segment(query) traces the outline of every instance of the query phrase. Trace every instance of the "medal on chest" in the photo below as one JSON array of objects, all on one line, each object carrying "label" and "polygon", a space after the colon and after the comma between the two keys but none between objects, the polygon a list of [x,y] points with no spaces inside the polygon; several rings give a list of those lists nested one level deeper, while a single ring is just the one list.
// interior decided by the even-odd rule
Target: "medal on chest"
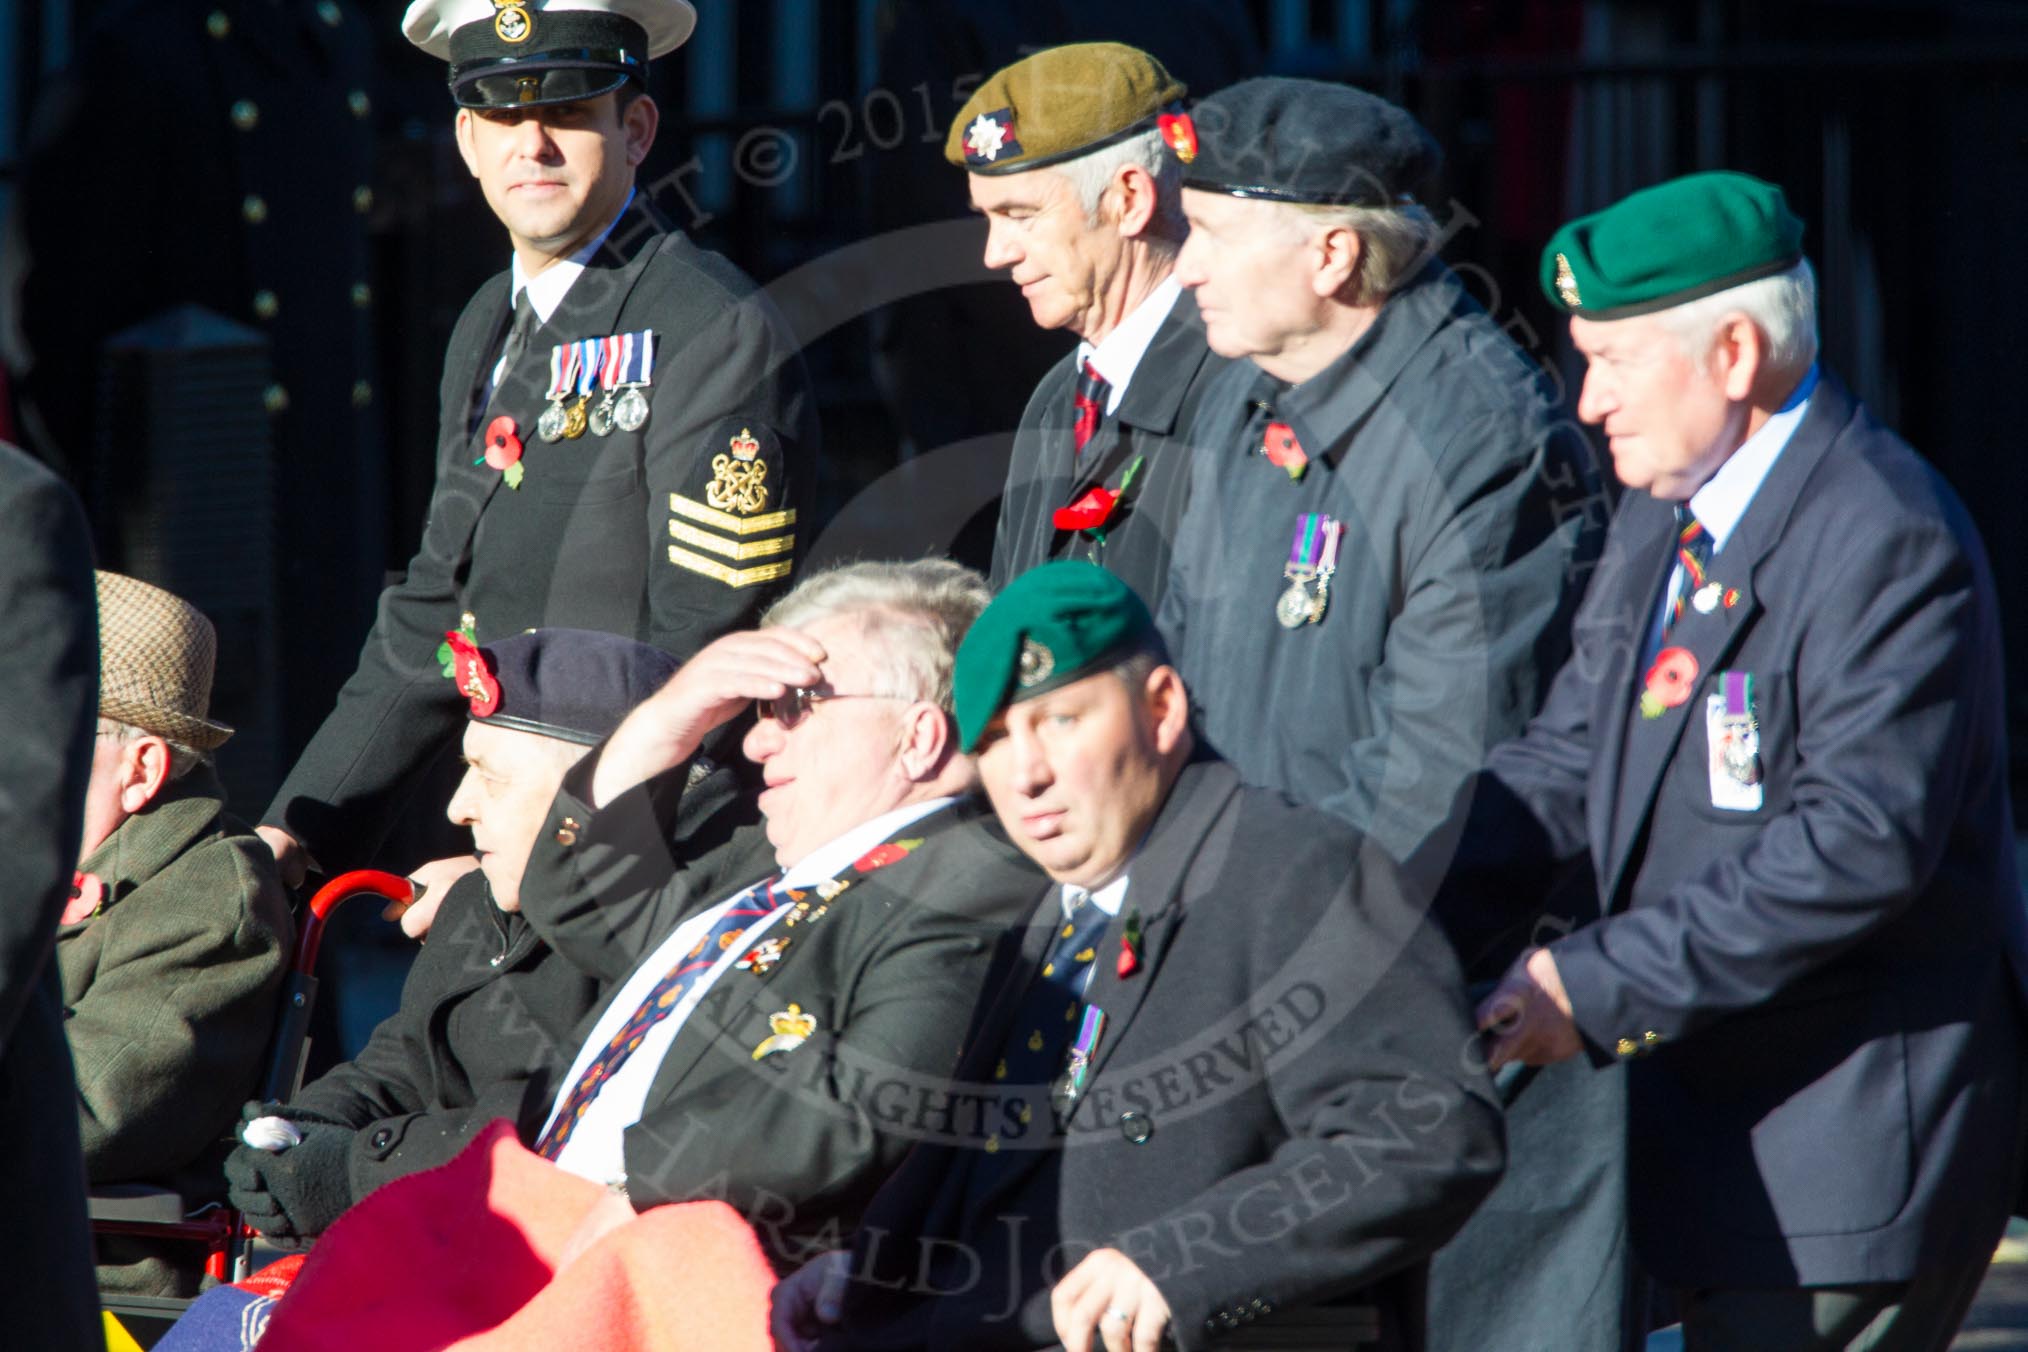
[{"label": "medal on chest", "polygon": [[1326,514],[1312,512],[1299,514],[1284,575],[1289,584],[1277,600],[1276,618],[1283,627],[1292,630],[1322,621],[1329,603],[1329,585],[1335,573],[1343,524]]},{"label": "medal on chest", "polygon": [[551,379],[547,396],[551,402],[537,421],[537,433],[547,443],[557,443],[566,436],[569,417],[564,403],[576,383],[580,349],[576,343],[554,346],[551,358]]},{"label": "medal on chest", "polygon": [[652,384],[654,335],[651,330],[625,336],[619,378],[620,390],[613,407],[613,421],[618,428],[627,432],[637,432],[647,423],[650,411],[649,401],[642,391]]}]

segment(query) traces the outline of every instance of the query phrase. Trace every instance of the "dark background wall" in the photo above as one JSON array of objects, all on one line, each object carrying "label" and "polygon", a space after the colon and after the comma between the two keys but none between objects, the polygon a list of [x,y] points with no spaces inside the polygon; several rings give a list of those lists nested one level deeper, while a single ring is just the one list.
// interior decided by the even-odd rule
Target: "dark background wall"
[{"label": "dark background wall", "polygon": [[[1038,44],[1114,36],[1155,50],[1201,93],[1256,70],[1350,79],[1417,110],[1447,148],[1447,252],[1524,344],[1569,376],[1569,354],[1532,280],[1540,242],[1561,219],[1678,172],[1725,165],[1779,180],[1811,224],[1808,247],[1821,269],[1827,358],[1958,485],[1984,528],[2007,610],[2018,764],[2028,748],[2028,559],[2019,545],[2028,485],[2015,414],[2027,382],[2028,255],[2017,245],[2028,182],[2028,6],[2001,0],[1780,2],[1776,0],[1086,0],[699,0],[699,35],[657,73],[665,130],[641,180],[672,217],[779,291],[805,333],[823,404],[827,461],[820,517],[837,522],[819,552],[946,546],[979,558],[1007,435],[1034,379],[1068,340],[1034,333],[1017,299],[978,270],[979,227],[964,219],[962,176],[941,163],[941,136],[973,81]],[[241,810],[254,812],[352,664],[377,589],[414,546],[430,486],[440,352],[453,320],[479,281],[506,264],[506,243],[456,156],[441,67],[406,46],[392,0],[0,0],[0,195],[14,222],[0,266],[0,344],[14,376],[0,427],[82,479],[104,464],[105,445],[56,445],[34,406],[32,362],[94,362],[105,324],[53,341],[54,319],[25,326],[21,299],[37,268],[61,270],[68,309],[83,319],[194,300],[239,325],[292,408],[266,411],[267,519],[185,540],[183,553],[274,560],[263,597],[228,633],[222,716],[268,727],[230,770]],[[194,572],[137,548],[173,494],[133,491],[160,463],[93,486],[108,563],[152,559],[170,586]],[[18,225],[40,207],[90,246],[29,248]],[[183,445],[126,427],[72,434],[102,443]],[[350,411],[335,422],[302,412],[321,380]],[[305,287],[357,250],[362,272],[342,287]],[[258,634],[271,635],[273,681],[248,677]],[[259,127],[234,124],[251,81],[262,81]],[[94,137],[65,145],[56,131],[90,114]],[[222,475],[247,475],[245,443],[220,460]],[[255,188],[272,209],[258,225],[242,209]],[[246,256],[199,286],[196,265]],[[178,155],[217,173],[162,175]],[[106,261],[132,253],[145,262],[136,279]],[[277,709],[257,708],[260,688],[287,690]],[[198,428],[216,414],[164,409]],[[221,58],[241,42],[251,51],[243,68]]]}]

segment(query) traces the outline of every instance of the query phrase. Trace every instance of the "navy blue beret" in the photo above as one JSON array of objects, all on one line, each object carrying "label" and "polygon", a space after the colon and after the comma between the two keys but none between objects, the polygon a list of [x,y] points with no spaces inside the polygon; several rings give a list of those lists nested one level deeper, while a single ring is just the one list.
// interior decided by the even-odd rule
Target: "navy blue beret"
[{"label": "navy blue beret", "polygon": [[1408,112],[1386,100],[1343,84],[1281,77],[1263,77],[1240,82],[1199,101],[1192,109],[1199,151],[1184,171],[1184,187],[1247,198],[1320,205],[1386,206],[1412,199],[1441,166],[1442,153],[1425,128]]},{"label": "navy blue beret", "polygon": [[475,672],[468,661],[474,650],[466,647],[459,655],[457,676],[474,720],[584,745],[593,745],[612,732],[630,710],[666,683],[680,665],[673,657],[648,645],[606,633],[550,627],[526,632],[475,649],[483,668]]}]

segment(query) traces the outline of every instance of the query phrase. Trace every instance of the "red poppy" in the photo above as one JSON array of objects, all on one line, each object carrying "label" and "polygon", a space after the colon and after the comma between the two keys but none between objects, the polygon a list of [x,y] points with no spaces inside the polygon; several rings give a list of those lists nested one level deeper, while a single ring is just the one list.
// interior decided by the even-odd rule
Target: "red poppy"
[{"label": "red poppy", "polygon": [[484,459],[487,465],[503,472],[522,459],[523,445],[517,434],[516,424],[512,417],[503,415],[492,420],[488,425],[486,433]]},{"label": "red poppy", "polygon": [[1119,495],[1103,487],[1094,487],[1067,506],[1055,510],[1052,519],[1055,529],[1070,531],[1100,529],[1109,520],[1119,500]]},{"label": "red poppy", "polygon": [[71,924],[87,919],[96,914],[103,902],[105,891],[103,881],[94,874],[75,872],[69,899],[60,918],[60,924]]},{"label": "red poppy", "polygon": [[874,847],[855,861],[854,868],[860,872],[869,872],[899,862],[923,842],[919,839],[888,842]]},{"label": "red poppy", "polygon": [[1660,651],[1644,678],[1645,690],[1661,708],[1677,708],[1690,698],[1698,676],[1698,660],[1689,650],[1681,647],[1671,647]]},{"label": "red poppy", "polygon": [[1285,469],[1292,478],[1299,477],[1307,465],[1307,456],[1290,425],[1274,421],[1266,430],[1263,441],[1263,452],[1269,462]]},{"label": "red poppy", "polygon": [[462,631],[447,631],[446,638],[453,654],[453,678],[459,689],[469,700],[472,715],[482,718],[489,717],[498,710],[501,700],[501,690],[485,656]]},{"label": "red poppy", "polygon": [[1119,953],[1116,960],[1116,975],[1123,979],[1131,977],[1138,968],[1139,960],[1134,945],[1130,939],[1122,937]]}]

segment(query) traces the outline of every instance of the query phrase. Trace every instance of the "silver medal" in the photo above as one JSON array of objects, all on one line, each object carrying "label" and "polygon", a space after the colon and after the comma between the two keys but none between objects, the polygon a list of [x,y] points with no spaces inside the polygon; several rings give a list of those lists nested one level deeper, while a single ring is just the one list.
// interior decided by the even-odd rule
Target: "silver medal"
[{"label": "silver medal", "polygon": [[593,435],[603,437],[612,434],[615,422],[614,400],[612,393],[608,390],[603,401],[591,411],[588,417],[589,429]]},{"label": "silver medal", "polygon": [[639,386],[628,386],[620,395],[613,409],[612,420],[622,431],[633,432],[640,430],[648,420],[650,408],[647,398],[642,394]]},{"label": "silver medal", "polygon": [[1281,594],[1276,607],[1277,620],[1285,628],[1293,630],[1313,621],[1313,601],[1303,582],[1299,580],[1292,580],[1290,586]]},{"label": "silver medal", "polygon": [[563,437],[567,420],[567,414],[560,400],[551,404],[541,415],[537,424],[537,431],[542,440],[553,443],[559,441]]}]

